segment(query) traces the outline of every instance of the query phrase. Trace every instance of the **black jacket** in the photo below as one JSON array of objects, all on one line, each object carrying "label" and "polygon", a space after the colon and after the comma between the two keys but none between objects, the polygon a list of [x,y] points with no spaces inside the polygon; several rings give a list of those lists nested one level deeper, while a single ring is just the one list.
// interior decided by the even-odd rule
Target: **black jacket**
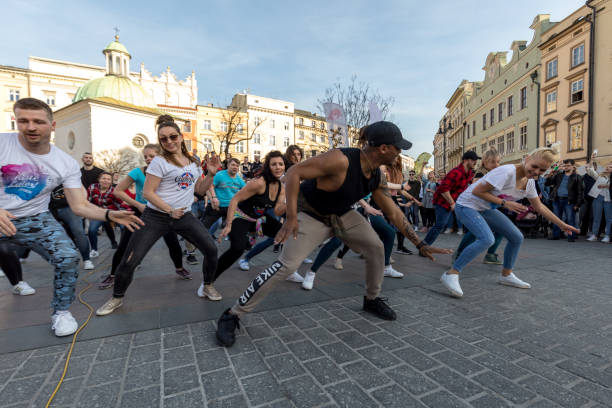
[{"label": "black jacket", "polygon": [[[569,176],[568,185],[568,204],[579,206],[582,204],[584,197],[584,188],[581,176],[575,173],[574,173]],[[553,200],[557,199],[557,191],[563,179],[564,172],[559,172],[547,180],[546,185],[551,186],[550,199]]]}]

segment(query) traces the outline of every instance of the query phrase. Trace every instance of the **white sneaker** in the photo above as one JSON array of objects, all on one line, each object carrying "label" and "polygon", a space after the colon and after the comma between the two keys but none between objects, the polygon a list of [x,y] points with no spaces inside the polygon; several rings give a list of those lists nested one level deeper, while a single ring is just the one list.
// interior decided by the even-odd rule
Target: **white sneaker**
[{"label": "white sneaker", "polygon": [[69,311],[58,311],[51,316],[52,322],[52,330],[54,330],[55,335],[59,337],[73,334],[78,328],[78,324],[74,318]]},{"label": "white sneaker", "polygon": [[610,236],[606,235],[605,235],[603,239],[600,241],[603,243],[610,243]]},{"label": "white sneaker", "polygon": [[586,241],[593,242],[597,241],[597,236],[593,234],[589,236],[586,240]]},{"label": "white sneaker", "polygon": [[240,259],[239,262],[239,268],[244,271],[248,271],[250,268],[249,261],[248,261],[245,259]]},{"label": "white sneaker", "polygon": [[399,278],[403,278],[404,274],[394,269],[391,265],[386,265],[384,271],[384,276],[386,277]]},{"label": "white sneaker", "polygon": [[452,232],[452,228],[447,228],[444,232],[444,234],[451,234]]},{"label": "white sneaker", "polygon": [[304,264],[312,264],[313,262],[314,261],[310,258],[305,258],[303,261]]},{"label": "white sneaker", "polygon": [[83,262],[83,269],[86,270],[91,270],[95,269],[95,267],[91,260],[87,260]]},{"label": "white sneaker", "polygon": [[444,287],[449,291],[451,296],[459,298],[463,297],[463,292],[459,283],[459,274],[449,274],[445,273],[441,276],[440,280]]},{"label": "white sneaker", "polygon": [[341,258],[336,258],[336,260],[334,264],[334,268],[338,270],[342,270],[343,269],[343,265],[342,260]]},{"label": "white sneaker", "polygon": [[0,277],[4,277],[5,275],[1,267],[0,269]]},{"label": "white sneaker", "polygon": [[90,253],[90,258],[95,258],[99,256],[99,252],[95,250],[91,250]]},{"label": "white sneaker", "polygon": [[25,296],[34,294],[36,292],[28,283],[24,281],[21,281],[13,287],[13,294],[19,295],[21,296]]},{"label": "white sneaker", "polygon": [[531,288],[530,284],[521,280],[512,273],[511,273],[507,276],[505,276],[501,275],[498,280],[498,283],[503,285],[510,286],[518,288],[527,289]]},{"label": "white sneaker", "polygon": [[463,230],[461,229],[460,228],[457,232],[457,236],[458,235],[460,236],[464,234]]},{"label": "white sneaker", "polygon": [[302,288],[306,290],[312,290],[314,282],[316,275],[314,272],[310,271],[309,270],[306,274],[302,283]]},{"label": "white sneaker", "polygon": [[285,279],[288,281],[293,282],[300,283],[304,282],[304,278],[296,271],[294,272]]}]

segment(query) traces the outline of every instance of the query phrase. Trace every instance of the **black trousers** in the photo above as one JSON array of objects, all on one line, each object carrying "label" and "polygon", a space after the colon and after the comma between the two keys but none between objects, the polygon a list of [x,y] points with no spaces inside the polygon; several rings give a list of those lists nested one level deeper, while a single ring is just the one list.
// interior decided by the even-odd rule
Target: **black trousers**
[{"label": "black trousers", "polygon": [[0,241],[0,267],[3,270],[11,285],[15,285],[23,280],[22,268],[20,262],[18,252],[29,251],[25,248],[17,246],[5,241]]},{"label": "black trousers", "polygon": [[[213,283],[217,278],[235,262],[237,261],[246,249],[249,240],[248,233],[255,231],[256,223],[239,218],[235,218],[232,223],[232,228],[229,234],[230,244],[230,248],[220,256],[215,275],[213,279],[209,281],[203,281],[207,284]],[[268,216],[262,226],[262,232],[269,237],[275,237],[282,225],[279,221],[272,217]]]},{"label": "black trousers", "polygon": [[204,225],[207,230],[221,217],[224,221],[226,219],[228,207],[221,207],[217,210],[213,209],[211,205],[208,204],[205,211],[204,221]]},{"label": "black trousers", "polygon": [[117,298],[123,297],[133,278],[134,271],[155,243],[163,236],[171,232],[176,232],[195,245],[204,256],[202,270],[204,282],[210,281],[214,275],[217,268],[217,248],[214,241],[201,222],[190,212],[179,219],[173,219],[167,214],[146,207],[141,218],[145,224],[133,233],[129,241],[124,255],[116,271],[113,296]]}]

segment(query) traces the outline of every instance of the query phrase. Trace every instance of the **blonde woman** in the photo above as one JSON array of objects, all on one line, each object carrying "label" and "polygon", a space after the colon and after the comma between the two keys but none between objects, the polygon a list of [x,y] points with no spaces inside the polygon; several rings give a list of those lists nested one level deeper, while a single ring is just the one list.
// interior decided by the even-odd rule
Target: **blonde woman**
[{"label": "blonde woman", "polygon": [[[541,203],[536,190],[535,179],[549,168],[557,159],[559,145],[549,148],[540,148],[535,150],[520,163],[501,166],[489,172],[481,179],[469,187],[459,196],[455,207],[455,211],[460,220],[475,236],[476,240],[466,248],[455,261],[451,269],[442,275],[441,282],[453,297],[463,297],[463,292],[459,283],[459,275],[463,268],[482,252],[494,244],[494,232],[499,233],[508,240],[504,253],[502,274],[499,278],[498,283],[509,286],[526,289],[531,288],[530,284],[521,280],[512,272],[523,240],[523,235],[507,216],[497,209],[501,208],[518,213],[526,211],[526,207],[516,201],[527,198],[535,210],[568,234],[579,233],[577,229],[563,222]],[[500,195],[512,197],[511,202],[499,197]]]}]

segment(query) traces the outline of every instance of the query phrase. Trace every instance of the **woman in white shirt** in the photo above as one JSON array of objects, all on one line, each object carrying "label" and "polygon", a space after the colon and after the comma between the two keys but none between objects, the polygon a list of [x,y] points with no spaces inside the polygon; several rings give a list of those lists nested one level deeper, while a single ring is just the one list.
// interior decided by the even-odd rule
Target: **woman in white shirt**
[{"label": "woman in white shirt", "polygon": [[612,171],[612,162],[608,164],[603,172],[598,173],[589,165],[587,165],[587,171],[590,176],[597,180],[587,194],[594,199],[592,203],[593,217],[593,221],[591,230],[591,234],[586,241],[597,241],[598,234],[600,229],[602,215],[604,215],[605,229],[605,236],[600,242],[609,243],[612,224],[612,203],[610,195],[610,179]]},{"label": "woman in white shirt", "polygon": [[[122,260],[116,272],[112,298],[95,312],[100,316],[109,314],[122,305],[122,300],[128,287],[132,280],[134,271],[155,243],[166,233],[174,231],[193,243],[204,254],[203,270],[204,280],[212,280],[208,275],[214,276],[217,265],[217,248],[212,237],[190,211],[194,196],[194,190],[203,196],[212,184],[214,176],[219,165],[218,159],[207,163],[208,173],[203,179],[201,168],[187,150],[180,129],[169,115],[162,115],[158,120],[158,138],[163,154],[154,158],[147,168],[143,194],[148,203],[140,219],[146,224],[131,237]],[[213,300],[220,295],[213,289],[209,288],[210,292],[206,295]]]},{"label": "woman in white shirt", "polygon": [[[519,164],[511,164],[498,167],[488,173],[480,180],[469,187],[458,197],[455,207],[455,212],[458,218],[477,239],[465,249],[455,261],[451,269],[442,275],[441,282],[453,297],[462,297],[463,292],[459,283],[459,274],[465,266],[494,243],[494,233],[498,233],[508,240],[504,253],[503,270],[498,282],[504,285],[527,289],[531,286],[514,275],[513,270],[523,239],[522,232],[497,208],[501,208],[518,213],[528,210],[516,201],[527,198],[534,209],[567,233],[580,233],[577,229],[561,221],[539,200],[535,185],[535,179],[550,167],[558,153],[558,145],[551,148],[540,148],[535,150]],[[497,197],[501,195],[512,197],[510,201]]]}]

